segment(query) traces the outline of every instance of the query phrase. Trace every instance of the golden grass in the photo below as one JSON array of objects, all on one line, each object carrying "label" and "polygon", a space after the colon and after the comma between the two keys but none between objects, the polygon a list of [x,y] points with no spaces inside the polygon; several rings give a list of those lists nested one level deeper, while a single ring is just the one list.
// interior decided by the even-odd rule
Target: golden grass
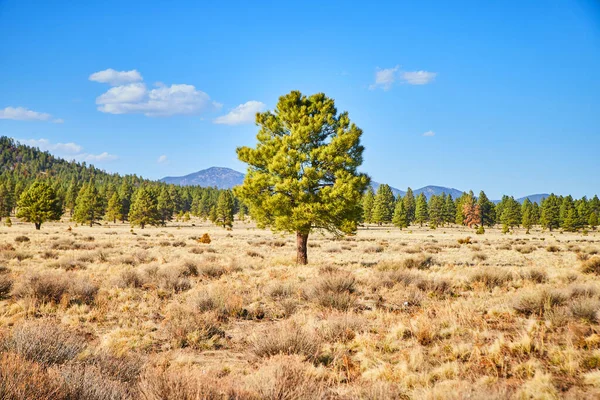
[{"label": "golden grass", "polygon": [[294,265],[295,238],[258,229],[251,223],[236,223],[231,232],[196,220],[164,227],[132,230],[122,223],[91,228],[59,223],[45,224],[40,232],[17,221],[0,229],[0,392],[5,398],[168,399],[193,398],[216,399],[414,399],[600,398],[600,234],[594,230],[587,235],[531,230],[529,235],[518,229],[504,236],[499,228],[488,228],[482,236],[464,227],[412,228],[401,231],[388,226],[362,228],[354,238],[336,239],[316,233],[309,238],[309,266]]}]

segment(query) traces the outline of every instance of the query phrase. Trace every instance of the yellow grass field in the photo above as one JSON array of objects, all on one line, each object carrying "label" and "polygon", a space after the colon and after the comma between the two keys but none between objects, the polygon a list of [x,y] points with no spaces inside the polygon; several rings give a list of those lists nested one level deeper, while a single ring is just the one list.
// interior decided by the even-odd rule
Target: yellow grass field
[{"label": "yellow grass field", "polygon": [[[39,232],[29,223],[0,228],[0,327],[2,346],[0,365],[0,391],[17,380],[22,398],[143,399],[506,399],[600,398],[600,234],[592,231],[587,235],[534,230],[527,236],[522,229],[506,235],[494,228],[479,236],[465,227],[412,228],[401,231],[390,226],[361,228],[356,236],[338,240],[316,233],[309,238],[309,266],[295,266],[295,237],[257,229],[250,223],[237,222],[231,232],[198,220],[161,227],[131,230],[128,224],[82,227],[65,222],[44,224]],[[206,232],[213,242],[205,245],[197,241]]]}]

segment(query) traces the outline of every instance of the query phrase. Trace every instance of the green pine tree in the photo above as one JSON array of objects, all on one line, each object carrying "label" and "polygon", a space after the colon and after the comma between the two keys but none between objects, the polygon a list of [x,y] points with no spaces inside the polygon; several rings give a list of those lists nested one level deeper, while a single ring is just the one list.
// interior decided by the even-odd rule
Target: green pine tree
[{"label": "green pine tree", "polygon": [[547,198],[543,200],[541,207],[541,213],[540,222],[543,227],[552,231],[560,226],[560,208],[561,204],[559,198],[553,194],[550,194]]},{"label": "green pine tree", "polygon": [[424,193],[420,193],[417,197],[416,201],[415,216],[415,222],[419,224],[422,227],[424,223],[426,223],[428,219],[428,205],[427,200]]},{"label": "green pine tree", "polygon": [[492,227],[495,223],[496,218],[495,213],[495,205],[489,200],[484,191],[481,191],[477,200],[477,203],[479,207],[480,219],[480,226],[484,226]]},{"label": "green pine tree", "polygon": [[105,219],[114,223],[118,220],[123,220],[122,201],[118,193],[119,192],[115,191],[110,199],[109,199],[105,216]]},{"label": "green pine tree", "polygon": [[446,196],[443,214],[444,212],[444,223],[447,224],[451,224],[455,222],[456,214],[456,205],[451,195],[449,194],[450,195]]},{"label": "green pine tree", "polygon": [[17,205],[18,209],[17,213],[17,217],[27,222],[33,222],[37,231],[41,228],[42,223],[49,221],[58,221],[62,215],[62,209],[59,200],[51,186],[42,181],[35,181],[29,188],[22,192]]},{"label": "green pine tree", "polygon": [[158,209],[158,202],[155,194],[144,185],[138,188],[134,193],[129,213],[129,221],[132,227],[138,226],[144,229],[146,225],[159,226],[161,223],[160,215]]},{"label": "green pine tree", "polygon": [[428,209],[428,214],[430,226],[433,230],[438,226],[442,225],[444,221],[443,219],[445,202],[443,196],[432,195],[429,200]]},{"label": "green pine tree", "polygon": [[160,218],[162,225],[166,225],[166,221],[171,221],[174,211],[174,207],[169,191],[166,186],[163,186],[158,197],[157,201],[157,205]]},{"label": "green pine tree", "polygon": [[73,214],[73,220],[83,224],[89,224],[90,228],[95,223],[101,219],[103,214],[104,214],[103,199],[100,194],[93,181],[91,181],[86,184],[84,184],[80,190],[76,200],[76,203]]},{"label": "green pine tree", "polygon": [[371,186],[369,186],[363,196],[362,202],[363,218],[363,222],[368,224],[373,222],[373,211],[375,195]]},{"label": "green pine tree", "polygon": [[392,220],[393,225],[397,227],[401,230],[409,226],[408,221],[408,213],[407,215],[405,204],[402,198],[399,197],[396,202],[393,215]]},{"label": "green pine tree", "polygon": [[236,195],[249,206],[251,215],[259,227],[269,226],[276,231],[295,232],[297,239],[297,264],[308,264],[307,247],[309,234],[314,230],[324,230],[338,235],[355,233],[362,216],[361,198],[370,182],[369,176],[357,171],[363,160],[362,154],[365,148],[359,143],[363,131],[351,122],[346,112],[338,113],[333,100],[321,93],[306,97],[296,90],[280,98],[275,110],[257,114],[256,121],[260,129],[256,148],[244,147],[236,149],[239,159],[250,164],[243,185],[236,187]]},{"label": "green pine tree", "polygon": [[415,199],[414,194],[411,188],[409,186],[405,195],[403,199],[405,208],[406,209],[408,224],[410,225],[415,219],[416,202]]},{"label": "green pine tree", "polygon": [[534,210],[532,202],[527,198],[526,198],[523,203],[521,207],[521,211],[522,217],[521,222],[522,226],[526,229],[526,233],[529,234],[530,230],[533,226],[534,219],[533,212]]},{"label": "green pine tree", "polygon": [[380,225],[384,223],[388,223],[392,222],[392,218],[394,210],[394,202],[395,198],[390,186],[386,184],[381,184],[378,188],[377,192],[375,196],[374,201],[372,216],[372,221]]},{"label": "green pine tree", "polygon": [[223,190],[219,195],[216,208],[216,219],[214,223],[225,228],[230,228],[233,226],[234,216],[234,196],[230,190]]},{"label": "green pine tree", "polygon": [[594,211],[595,212],[591,212],[588,220],[588,224],[592,229],[596,229],[599,223],[598,216],[598,214]]}]

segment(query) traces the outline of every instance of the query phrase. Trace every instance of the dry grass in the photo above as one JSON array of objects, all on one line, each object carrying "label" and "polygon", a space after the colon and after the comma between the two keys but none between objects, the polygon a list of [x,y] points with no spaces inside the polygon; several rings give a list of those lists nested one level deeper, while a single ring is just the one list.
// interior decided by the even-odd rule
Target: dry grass
[{"label": "dry grass", "polygon": [[[499,228],[488,228],[474,239],[474,230],[461,227],[411,227],[402,231],[388,226],[367,226],[354,237],[338,239],[314,234],[309,239],[309,266],[296,266],[294,260],[295,237],[259,230],[251,223],[236,223],[231,232],[198,220],[131,232],[127,224],[71,228],[63,222],[45,224],[39,232],[15,219],[12,227],[0,227],[0,398],[71,399],[323,399],[600,398],[600,232],[592,231],[587,234],[516,230],[504,236]],[[210,237],[210,244],[198,242],[204,234]]]}]

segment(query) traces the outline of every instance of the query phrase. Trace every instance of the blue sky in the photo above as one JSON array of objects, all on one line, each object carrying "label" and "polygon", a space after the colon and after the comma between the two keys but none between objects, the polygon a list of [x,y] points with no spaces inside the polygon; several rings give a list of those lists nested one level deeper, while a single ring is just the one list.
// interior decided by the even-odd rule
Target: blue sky
[{"label": "blue sky", "polygon": [[155,178],[189,173],[212,166],[227,166],[244,172],[244,165],[236,160],[235,147],[254,144],[257,129],[251,116],[258,109],[273,109],[279,96],[295,89],[307,94],[324,92],[364,130],[365,160],[363,168],[374,179],[402,189],[432,184],[484,191],[494,199],[505,193],[517,196],[541,192],[569,193],[578,196],[600,193],[600,7],[596,1],[441,1],[356,3],[311,1],[250,3],[246,2],[150,1],[114,1],[90,2],[0,0],[0,134],[14,137],[72,159],[86,160],[106,170]]}]

